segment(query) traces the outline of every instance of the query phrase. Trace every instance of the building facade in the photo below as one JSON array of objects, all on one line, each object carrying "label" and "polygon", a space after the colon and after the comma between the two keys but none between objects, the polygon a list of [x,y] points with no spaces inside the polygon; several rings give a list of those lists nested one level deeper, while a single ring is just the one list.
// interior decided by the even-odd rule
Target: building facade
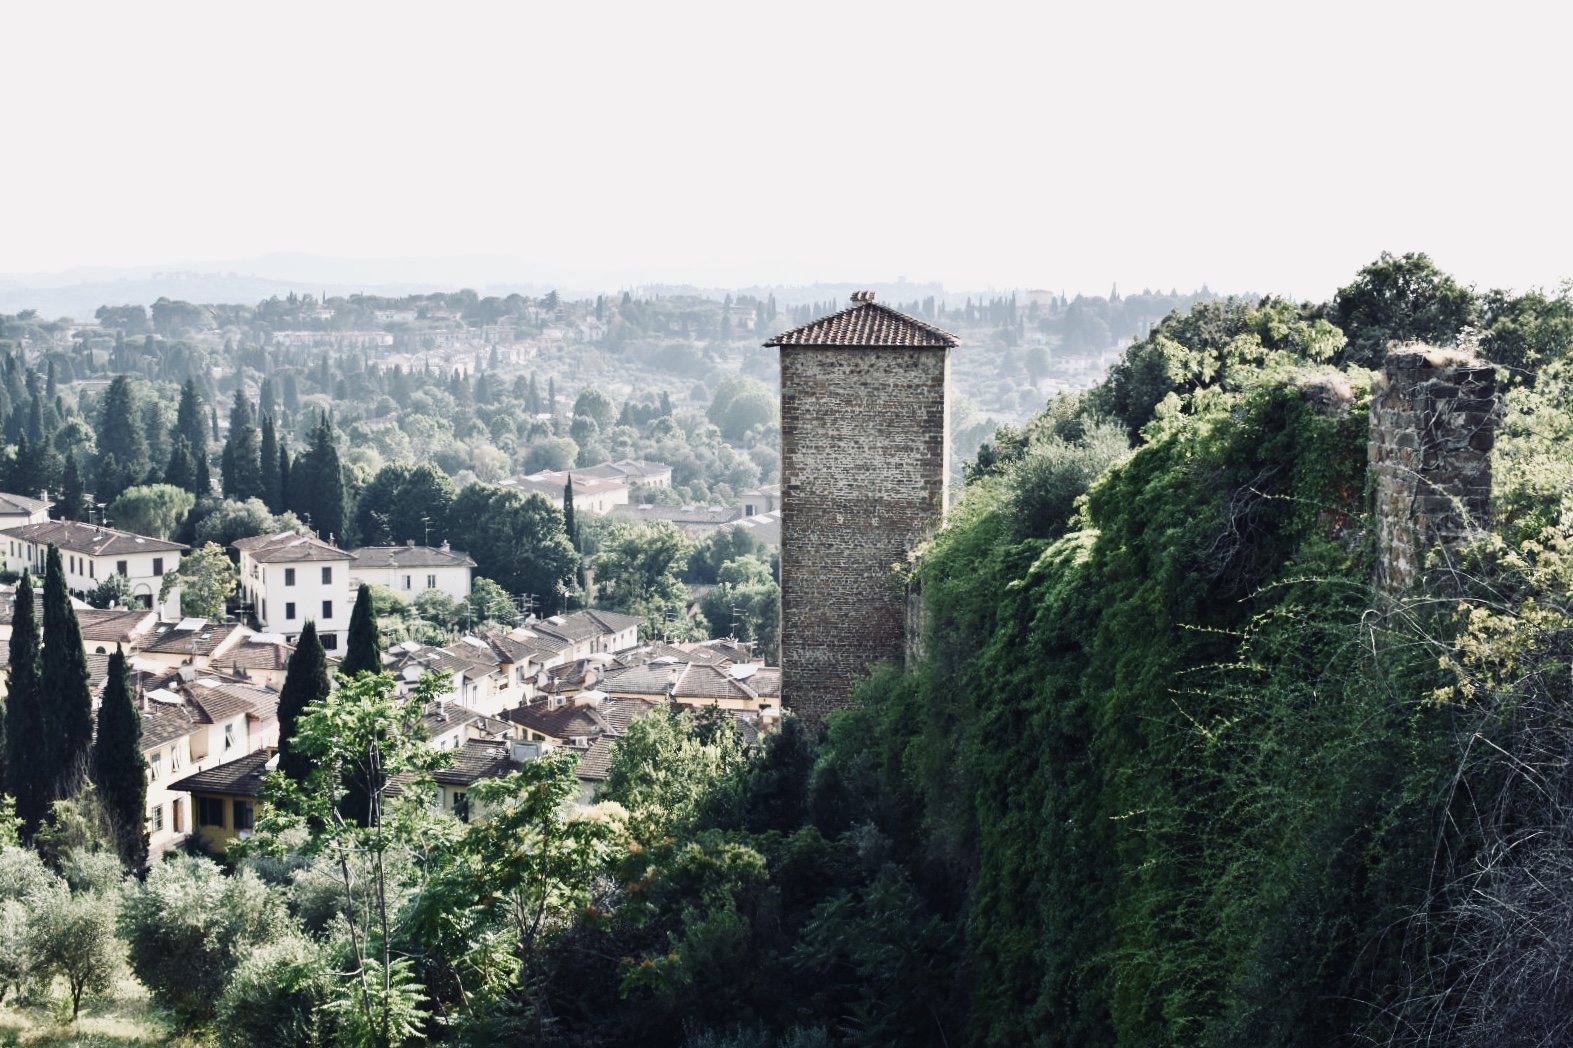
[{"label": "building facade", "polygon": [[899,574],[939,524],[946,505],[950,458],[948,387],[951,349],[960,342],[955,335],[876,303],[872,292],[857,292],[850,308],[777,336],[764,344],[779,348],[781,368],[781,463],[782,689],[784,705],[816,721],[848,702],[854,681],[880,662],[902,663],[906,640],[906,594]]},{"label": "building facade", "polygon": [[394,591],[408,603],[428,590],[437,590],[460,602],[470,596],[475,561],[464,552],[452,550],[445,541],[440,547],[418,546],[412,542],[404,546],[380,547],[364,547],[348,551],[351,561],[348,569],[350,588],[355,591],[361,584],[384,586]]},{"label": "building facade", "polygon": [[161,603],[159,599],[165,574],[178,572],[181,554],[189,548],[183,544],[79,522],[49,520],[3,529],[6,568],[15,571],[27,571],[40,576],[44,575],[49,544],[59,546],[68,589],[80,598],[112,575],[125,576],[133,597],[142,607],[157,611],[163,618],[179,618],[180,586],[174,586]]},{"label": "building facade", "polygon": [[281,635],[293,644],[307,621],[314,621],[324,649],[331,652],[340,651],[353,609],[354,594],[349,581],[350,554],[312,535],[292,532],[241,539],[231,545],[239,551],[240,597],[249,606],[264,632]]}]

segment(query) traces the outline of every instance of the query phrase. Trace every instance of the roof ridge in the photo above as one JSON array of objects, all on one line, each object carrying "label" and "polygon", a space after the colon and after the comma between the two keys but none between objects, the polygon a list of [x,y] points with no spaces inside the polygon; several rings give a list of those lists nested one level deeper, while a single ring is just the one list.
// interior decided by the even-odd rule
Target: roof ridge
[{"label": "roof ridge", "polygon": [[[962,342],[959,337],[934,325],[872,300],[855,302],[849,307],[781,333],[763,343],[766,347],[830,345],[951,348]],[[903,332],[901,326],[917,330]],[[920,340],[916,336],[918,332],[927,338]]]}]

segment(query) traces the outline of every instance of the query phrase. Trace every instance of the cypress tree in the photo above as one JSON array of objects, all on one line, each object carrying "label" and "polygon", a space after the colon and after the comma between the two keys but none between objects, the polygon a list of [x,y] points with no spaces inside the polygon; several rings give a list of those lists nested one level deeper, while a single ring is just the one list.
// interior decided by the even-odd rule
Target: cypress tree
[{"label": "cypress tree", "polygon": [[343,477],[331,423],[325,411],[312,432],[308,449],[296,458],[291,468],[288,507],[302,517],[309,517],[309,524],[317,534],[326,539],[338,539],[344,537],[346,515]]},{"label": "cypress tree", "polygon": [[280,484],[279,444],[272,414],[263,415],[260,447],[261,497],[270,512],[277,514],[283,510],[282,491]]},{"label": "cypress tree", "polygon": [[280,442],[278,470],[281,511],[288,508],[288,503],[291,480],[292,466],[289,450]]},{"label": "cypress tree", "polygon": [[184,435],[177,432],[172,441],[169,459],[164,472],[163,482],[192,492],[200,497],[204,494],[197,486],[196,466],[191,453],[189,445]]},{"label": "cypress tree", "polygon": [[127,487],[141,483],[149,467],[147,443],[136,408],[134,394],[129,378],[125,375],[117,375],[105,392],[97,436],[101,454],[97,492],[99,501],[106,503],[112,501]]},{"label": "cypress tree", "polygon": [[565,534],[577,552],[579,545],[575,519],[571,473],[566,478],[563,499],[563,510]]},{"label": "cypress tree", "polygon": [[39,661],[45,705],[45,745],[52,748],[55,773],[53,801],[74,795],[87,771],[93,731],[90,679],[79,623],[71,605],[59,548],[51,543],[47,554],[43,601],[43,624],[44,645]]},{"label": "cypress tree", "polygon": [[279,721],[279,770],[298,783],[303,783],[315,766],[310,758],[294,749],[293,742],[298,720],[307,706],[323,701],[329,695],[331,687],[324,650],[318,637],[314,621],[307,621],[297,640],[296,648],[288,663],[285,680],[279,695],[277,714]]},{"label": "cypress tree", "polygon": [[346,677],[353,677],[360,671],[380,672],[382,668],[380,639],[369,586],[363,583],[359,587],[348,630],[346,653],[339,667],[339,673]]},{"label": "cypress tree", "polygon": [[85,486],[74,451],[67,454],[62,473],[61,488],[57,499],[50,509],[50,518],[57,520],[67,520],[86,521],[88,514]]},{"label": "cypress tree", "polygon": [[213,492],[208,456],[204,453],[199,456],[195,456],[195,492],[199,498],[210,496]]},{"label": "cypress tree", "polygon": [[222,453],[221,472],[224,495],[228,498],[242,500],[263,495],[259,436],[250,402],[243,388],[238,386],[230,416],[230,428]]},{"label": "cypress tree", "polygon": [[48,768],[43,751],[46,729],[39,659],[41,640],[35,609],[32,576],[24,574],[17,585],[9,650],[6,753],[7,791],[15,798],[17,814],[22,820],[24,838],[30,840],[47,814],[52,798],[52,769]]},{"label": "cypress tree", "polygon": [[124,654],[118,643],[115,652],[110,656],[107,681],[97,719],[98,729],[91,756],[91,777],[110,819],[114,833],[116,849],[124,866],[132,871],[141,869],[147,862],[147,840],[145,829],[147,786],[141,749],[142,729],[141,715],[134,702]]}]

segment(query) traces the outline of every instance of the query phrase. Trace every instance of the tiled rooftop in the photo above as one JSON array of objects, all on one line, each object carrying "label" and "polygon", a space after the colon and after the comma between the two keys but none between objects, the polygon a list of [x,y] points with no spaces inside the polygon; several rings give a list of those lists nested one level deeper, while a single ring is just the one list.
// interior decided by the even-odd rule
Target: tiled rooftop
[{"label": "tiled rooftop", "polygon": [[949,348],[961,343],[957,336],[886,306],[875,304],[870,292],[859,292],[858,296],[867,295],[867,300],[859,301],[855,295],[855,304],[849,308],[780,334],[765,342],[764,346],[819,346]]},{"label": "tiled rooftop", "polygon": [[363,547],[347,551],[351,559],[351,570],[419,568],[477,567],[476,563],[467,553],[440,547],[406,545],[402,546],[387,546]]},{"label": "tiled rooftop", "polygon": [[349,553],[329,543],[310,535],[304,535],[291,531],[269,536],[258,536],[239,539],[231,544],[232,548],[248,553],[257,563],[284,563],[349,560]]},{"label": "tiled rooftop", "polygon": [[90,556],[107,556],[146,552],[183,551],[190,548],[182,544],[75,521],[63,520],[28,524],[6,529],[2,533],[10,537],[42,545],[52,543],[65,550]]}]

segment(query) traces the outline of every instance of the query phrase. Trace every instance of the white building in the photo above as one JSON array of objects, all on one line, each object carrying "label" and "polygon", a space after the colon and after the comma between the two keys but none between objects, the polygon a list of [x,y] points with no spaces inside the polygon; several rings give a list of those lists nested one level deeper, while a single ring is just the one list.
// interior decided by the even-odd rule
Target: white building
[{"label": "white building", "polygon": [[464,600],[471,592],[472,575],[477,563],[464,552],[452,550],[445,541],[440,547],[416,546],[413,541],[404,546],[382,547],[366,547],[350,550],[349,585],[355,591],[361,584],[385,586],[393,590],[404,600],[411,601],[427,590],[438,590],[458,601]]},{"label": "white building", "polygon": [[513,477],[501,482],[500,486],[513,488],[527,494],[534,493],[541,494],[559,508],[563,508],[566,483],[572,478],[575,511],[588,510],[603,514],[611,511],[613,507],[628,504],[630,488],[626,482],[602,479],[571,471],[542,470],[537,473]]},{"label": "white building", "polygon": [[14,494],[0,492],[0,529],[47,521],[51,503],[42,500]]},{"label": "white building", "polygon": [[575,475],[624,483],[634,487],[668,488],[672,483],[672,467],[663,463],[646,460],[622,459],[581,468],[574,471]]},{"label": "white building", "polygon": [[59,546],[68,589],[80,597],[116,573],[127,578],[133,597],[145,608],[157,610],[162,618],[179,618],[180,587],[175,585],[162,605],[158,600],[165,574],[178,571],[180,555],[188,549],[186,545],[79,522],[46,520],[2,530],[6,568],[44,575],[49,544]]},{"label": "white building", "polygon": [[239,539],[231,545],[240,552],[240,593],[242,601],[249,603],[264,632],[282,635],[293,644],[307,621],[314,621],[323,647],[329,651],[338,651],[353,609],[354,594],[349,581],[350,553],[309,534],[288,531],[280,534]]}]

